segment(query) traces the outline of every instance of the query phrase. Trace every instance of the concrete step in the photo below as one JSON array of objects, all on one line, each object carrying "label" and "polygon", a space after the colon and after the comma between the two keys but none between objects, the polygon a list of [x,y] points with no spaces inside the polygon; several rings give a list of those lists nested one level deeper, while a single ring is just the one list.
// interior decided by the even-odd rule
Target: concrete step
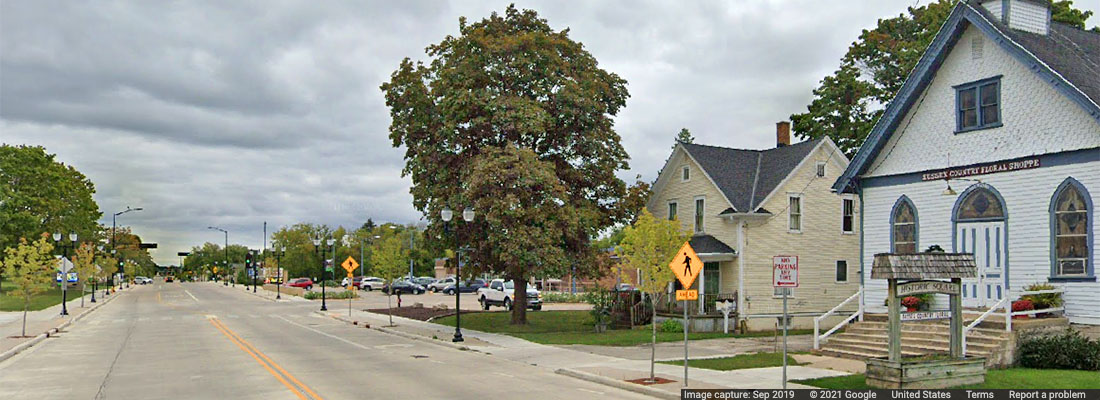
[{"label": "concrete step", "polygon": [[[835,339],[843,339],[856,340],[866,343],[886,344],[888,341],[888,336],[885,332],[872,334],[844,332],[846,333],[835,334],[831,337],[826,339],[826,343]],[[901,342],[905,343],[947,348],[950,342],[950,337],[919,335],[908,335],[903,333]],[[1001,339],[981,338],[968,337],[967,344],[968,348],[973,349],[991,349],[1000,348],[1005,341]]]},{"label": "concrete step", "polygon": [[[949,353],[950,349],[948,343],[917,343],[903,340],[902,345],[903,355],[907,351],[919,354]],[[886,352],[888,349],[887,343],[883,342],[879,343],[871,343],[855,338],[846,338],[841,337],[828,340],[825,347],[831,348],[841,346],[869,348],[878,349]],[[967,348],[967,352],[974,355],[983,356],[987,355],[998,347],[993,345],[979,346],[972,346],[968,343]]]},{"label": "concrete step", "polygon": [[[833,342],[825,346],[820,350],[824,350],[854,354],[872,354],[876,357],[886,357],[888,350],[885,346],[876,346],[872,344],[846,343],[837,343]],[[919,356],[930,354],[928,352],[916,351],[909,349],[905,349],[903,345],[902,354],[903,357]]]},{"label": "concrete step", "polygon": [[[949,332],[935,332],[916,330],[902,329],[902,339],[913,338],[911,339],[933,338],[937,338],[948,341],[950,337]],[[1008,339],[1002,336],[992,336],[982,332],[977,332],[971,331],[967,336],[968,343],[974,342],[979,343],[1000,343]],[[842,333],[851,334],[855,334],[871,336],[878,336],[884,339],[887,335],[887,330],[878,328],[854,327],[846,330]]]},{"label": "concrete step", "polygon": [[[949,334],[950,328],[949,323],[940,323],[914,322],[912,323],[903,323],[902,326],[903,331],[919,331]],[[851,324],[848,329],[859,329],[863,328],[886,331],[887,327],[887,322],[883,321],[864,321]],[[986,336],[997,337],[1007,337],[1009,334],[1002,329],[993,329],[977,327],[970,330],[971,334],[978,333]]]}]

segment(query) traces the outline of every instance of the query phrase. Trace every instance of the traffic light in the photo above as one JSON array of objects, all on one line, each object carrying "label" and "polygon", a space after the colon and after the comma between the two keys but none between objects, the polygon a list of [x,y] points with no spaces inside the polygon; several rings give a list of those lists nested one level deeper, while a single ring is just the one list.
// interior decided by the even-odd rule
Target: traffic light
[{"label": "traffic light", "polygon": [[118,272],[120,273],[124,272],[124,262],[123,260],[119,260],[118,263]]},{"label": "traffic light", "polygon": [[253,268],[253,253],[250,249],[246,254],[246,260],[245,258],[246,267],[249,268]]}]

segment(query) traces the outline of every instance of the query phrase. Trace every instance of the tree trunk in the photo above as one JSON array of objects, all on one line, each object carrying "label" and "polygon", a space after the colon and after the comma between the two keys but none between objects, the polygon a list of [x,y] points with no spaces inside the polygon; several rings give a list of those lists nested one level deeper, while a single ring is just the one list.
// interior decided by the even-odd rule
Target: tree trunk
[{"label": "tree trunk", "polygon": [[22,325],[22,332],[21,336],[26,337],[26,325],[27,313],[30,299],[28,297],[25,301],[24,308],[23,320]]},{"label": "tree trunk", "polygon": [[391,289],[387,295],[387,302],[389,317],[389,325],[393,327],[392,312],[392,306],[391,297],[392,291]]},{"label": "tree trunk", "polygon": [[[656,332],[656,308],[655,305],[652,309],[651,322],[652,330],[651,353],[651,371],[650,382],[655,382],[655,354]],[[655,297],[654,295],[652,302],[656,301]]]},{"label": "tree trunk", "polygon": [[512,311],[511,325],[527,325],[526,311],[527,297],[526,293],[527,283],[526,279],[512,279],[514,288],[512,303]]},{"label": "tree trunk", "polygon": [[85,291],[85,284],[81,283],[81,306],[79,307],[83,308],[85,307],[84,303]]}]

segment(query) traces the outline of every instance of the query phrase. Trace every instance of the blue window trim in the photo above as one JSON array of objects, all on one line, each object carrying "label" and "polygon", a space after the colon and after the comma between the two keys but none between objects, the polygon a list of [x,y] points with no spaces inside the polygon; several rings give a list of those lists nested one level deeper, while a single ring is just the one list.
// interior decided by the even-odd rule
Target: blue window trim
[{"label": "blue window trim", "polygon": [[890,251],[892,254],[895,250],[895,245],[894,228],[895,218],[899,207],[903,204],[908,204],[913,213],[914,223],[914,250],[918,252],[920,251],[919,218],[917,209],[914,203],[905,195],[901,195],[896,201],[891,210],[889,219],[890,237]]},{"label": "blue window trim", "polygon": [[[1094,207],[1091,196],[1085,186],[1072,177],[1067,177],[1052,194],[1049,207],[1050,225],[1050,281],[1073,282],[1096,281],[1094,265],[1095,250],[1092,245],[1094,241]],[[1086,229],[1089,252],[1086,264],[1086,272],[1084,276],[1059,276],[1057,270],[1056,243],[1057,221],[1055,213],[1057,199],[1065,189],[1072,186],[1083,196],[1087,208]]]},{"label": "blue window trim", "polygon": [[[951,212],[952,226],[952,252],[959,252],[957,235],[959,223],[1001,221],[1005,222],[1003,231],[1004,235],[1002,239],[1004,252],[1003,267],[1003,283],[1006,289],[1011,289],[1009,257],[1011,253],[1008,247],[1009,239],[1009,210],[1006,201],[996,188],[986,183],[977,183],[972,185],[962,192],[957,198],[954,204]],[[958,217],[959,210],[964,199],[974,191],[980,189],[989,190],[1000,203],[1003,213],[1003,218],[990,218],[959,220]],[[966,252],[965,248],[960,252]]]},{"label": "blue window trim", "polygon": [[[1001,82],[1002,75],[997,75],[992,77],[953,86],[955,90],[955,102],[956,134],[966,132],[978,130],[989,129],[1003,126],[1003,109],[1001,99],[1001,95],[1002,87]],[[983,124],[981,96],[982,98],[981,87],[987,86],[994,83],[997,85],[997,91],[996,106],[998,110],[998,121],[988,124]],[[963,127],[961,113],[961,91],[975,89],[975,112],[977,125],[970,127]]]}]

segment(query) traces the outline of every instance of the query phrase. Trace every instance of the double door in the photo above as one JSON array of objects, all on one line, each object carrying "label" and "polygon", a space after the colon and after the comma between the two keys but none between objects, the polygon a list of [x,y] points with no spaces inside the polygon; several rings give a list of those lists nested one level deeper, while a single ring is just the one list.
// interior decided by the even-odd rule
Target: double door
[{"label": "double door", "polygon": [[957,224],[955,239],[957,252],[974,254],[977,267],[977,277],[972,279],[964,279],[962,283],[963,307],[990,307],[1006,295],[1006,280],[1005,267],[1007,263],[1007,237],[1005,229],[1005,221],[994,221],[992,222],[970,222]]}]

